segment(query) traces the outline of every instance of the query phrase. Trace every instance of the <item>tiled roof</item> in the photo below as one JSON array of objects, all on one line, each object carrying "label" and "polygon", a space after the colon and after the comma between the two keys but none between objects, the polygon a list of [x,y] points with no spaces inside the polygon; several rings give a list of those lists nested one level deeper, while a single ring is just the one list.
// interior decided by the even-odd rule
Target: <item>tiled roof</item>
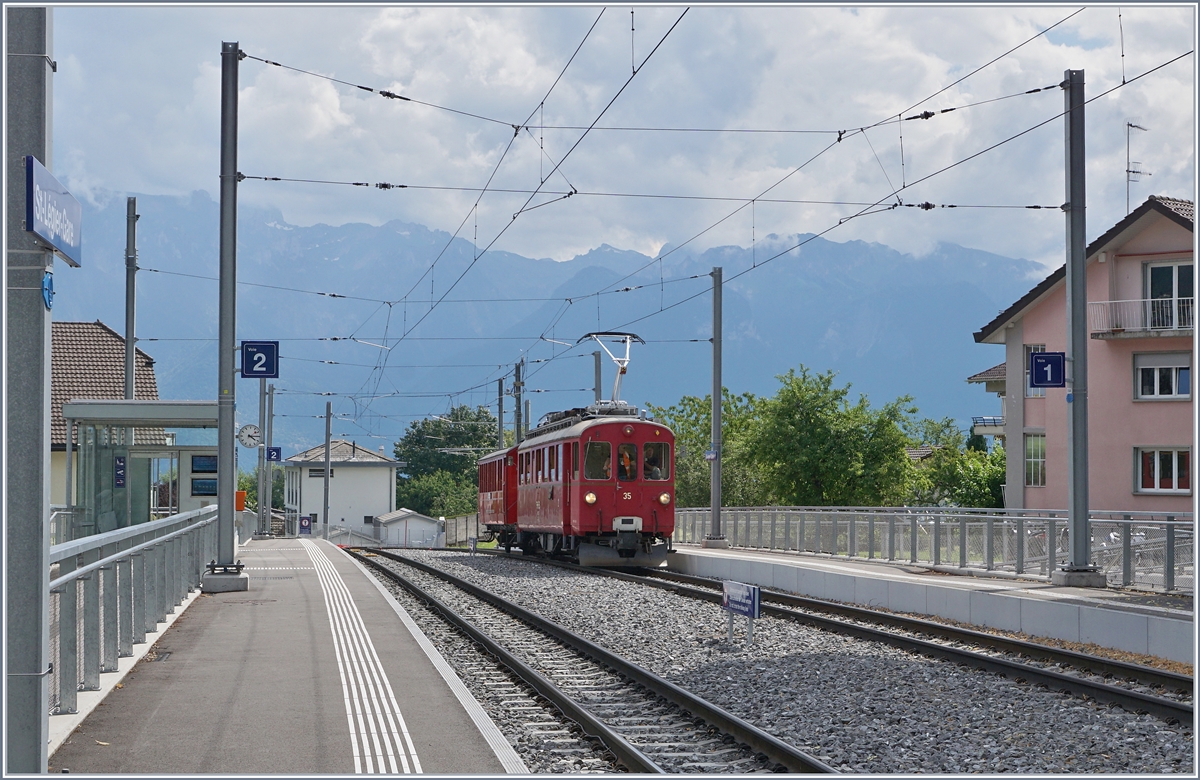
[{"label": "tiled roof", "polygon": [[1002,363],[971,376],[966,379],[967,383],[982,383],[992,381],[1006,380],[1006,363]]},{"label": "tiled roof", "polygon": [[[62,414],[63,402],[84,399],[124,399],[124,376],[125,342],[124,337],[98,320],[94,322],[53,322],[51,353],[51,446],[58,450],[66,446],[66,426]],[[141,400],[158,400],[158,394],[153,359],[140,349],[135,349],[135,398]],[[162,443],[162,434],[160,429],[138,430],[138,443]]]},{"label": "tiled roof", "polygon": [[934,451],[934,447],[927,445],[923,445],[913,448],[905,448],[907,454],[912,461],[917,462],[921,461],[931,456]]},{"label": "tiled roof", "polygon": [[[1190,231],[1194,230],[1194,204],[1190,201],[1160,196],[1150,196],[1144,203],[1086,247],[1085,256],[1090,258],[1148,213],[1154,212],[1164,216]],[[975,342],[981,343],[1014,317],[1065,278],[1065,263],[1009,307],[1001,312],[990,322],[974,334]]]},{"label": "tiled roof", "polygon": [[[395,460],[379,452],[357,446],[355,442],[334,439],[330,440],[330,463],[387,464],[393,464]],[[298,464],[303,463],[324,464],[324,443],[286,459],[288,463]]]},{"label": "tiled roof", "polygon": [[1190,201],[1162,196],[1150,196],[1151,199],[1156,200],[1179,214],[1189,222],[1194,222],[1194,203]]}]

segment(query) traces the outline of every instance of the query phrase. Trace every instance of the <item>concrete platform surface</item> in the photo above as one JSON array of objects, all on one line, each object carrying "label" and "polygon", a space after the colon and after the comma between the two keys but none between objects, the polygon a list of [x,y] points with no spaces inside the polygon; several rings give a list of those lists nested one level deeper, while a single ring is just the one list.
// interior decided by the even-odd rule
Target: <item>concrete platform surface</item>
[{"label": "concrete platform surface", "polygon": [[159,639],[152,652],[107,696],[50,758],[50,771],[95,774],[355,774],[359,773],[496,774],[527,771],[519,758],[403,610],[378,582],[335,546],[323,541],[257,540],[245,545],[240,556],[250,577],[248,591],[201,594]]},{"label": "concrete platform surface", "polygon": [[945,618],[980,626],[1108,647],[1192,664],[1195,653],[1193,599],[1191,595],[1158,594],[1126,590],[1058,586],[1044,581],[959,575],[896,562],[841,559],[818,555],[736,549],[720,550],[681,545],[668,558],[668,568],[685,573],[733,580],[817,598]]}]

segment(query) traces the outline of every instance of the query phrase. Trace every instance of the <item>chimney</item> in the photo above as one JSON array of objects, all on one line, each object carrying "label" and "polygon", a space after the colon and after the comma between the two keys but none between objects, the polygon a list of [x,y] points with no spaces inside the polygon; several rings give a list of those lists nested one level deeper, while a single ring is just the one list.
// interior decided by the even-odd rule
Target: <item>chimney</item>
[{"label": "chimney", "polygon": [[356,458],[357,454],[357,452],[356,441],[352,443],[352,459]]}]

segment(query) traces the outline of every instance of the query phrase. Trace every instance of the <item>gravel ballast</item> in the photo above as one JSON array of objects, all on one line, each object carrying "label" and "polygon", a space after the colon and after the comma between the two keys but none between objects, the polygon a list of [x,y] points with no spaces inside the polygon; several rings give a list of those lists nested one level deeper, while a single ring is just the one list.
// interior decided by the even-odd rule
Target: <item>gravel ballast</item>
[{"label": "gravel ballast", "polygon": [[1169,725],[1163,721],[870,642],[827,633],[769,616],[756,621],[753,645],[746,645],[745,619],[735,620],[735,643],[727,642],[727,614],[715,605],[644,586],[493,556],[406,550],[405,556],[442,568],[536,612],[678,684],[845,772],[1191,773],[1194,753],[1191,724]]}]

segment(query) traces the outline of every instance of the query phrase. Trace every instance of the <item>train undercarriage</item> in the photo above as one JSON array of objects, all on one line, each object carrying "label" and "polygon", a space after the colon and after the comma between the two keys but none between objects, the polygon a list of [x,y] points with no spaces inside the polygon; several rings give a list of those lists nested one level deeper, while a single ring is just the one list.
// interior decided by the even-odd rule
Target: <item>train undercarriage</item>
[{"label": "train undercarriage", "polygon": [[565,558],[585,566],[606,567],[639,567],[656,568],[665,565],[670,546],[670,540],[659,535],[629,531],[583,536],[564,536],[560,534],[510,530],[495,531],[497,543],[509,553],[515,546],[526,555],[543,555],[554,558]]}]

